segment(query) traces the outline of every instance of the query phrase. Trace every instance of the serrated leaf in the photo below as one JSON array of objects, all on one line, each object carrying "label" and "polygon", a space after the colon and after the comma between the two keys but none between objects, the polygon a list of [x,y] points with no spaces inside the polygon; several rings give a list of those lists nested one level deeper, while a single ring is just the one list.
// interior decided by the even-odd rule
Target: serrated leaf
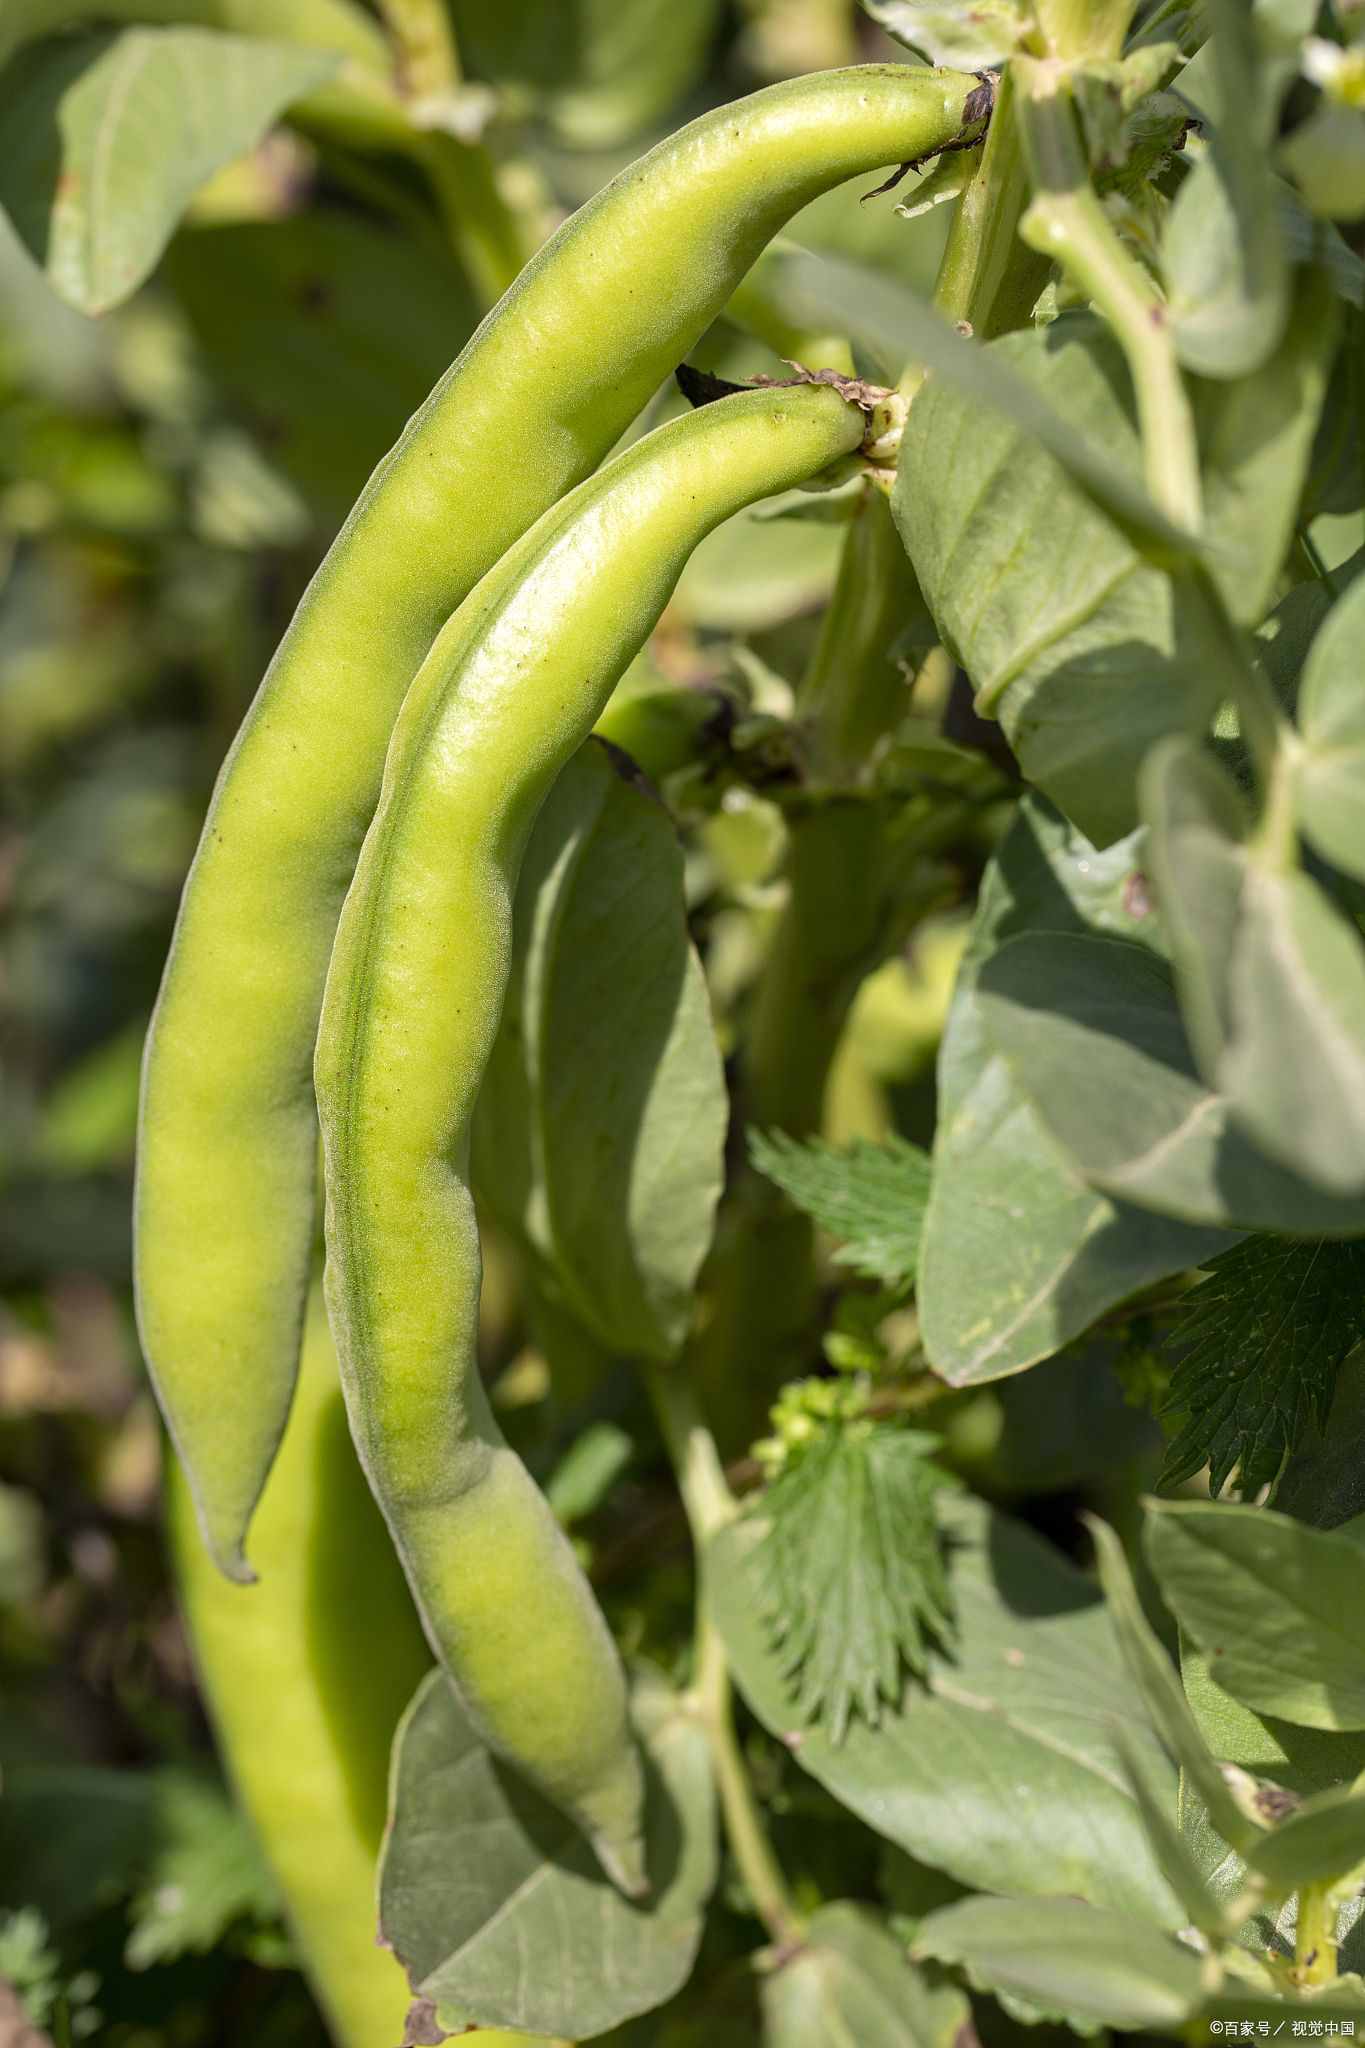
[{"label": "serrated leaf", "polygon": [[1210,1491],[1217,1495],[1235,1472],[1238,1491],[1247,1496],[1274,1482],[1311,1421],[1324,1426],[1342,1363],[1365,1337],[1365,1244],[1299,1242],[1257,1235],[1225,1252],[1182,1304],[1180,1320],[1166,1342],[1179,1357],[1163,1412],[1189,1417],[1167,1453],[1159,1484],[1174,1487],[1208,1464]]},{"label": "serrated leaf", "polygon": [[753,1556],[753,1569],[760,1607],[799,1722],[823,1721],[834,1744],[841,1743],[855,1711],[873,1727],[904,1690],[904,1670],[923,1675],[929,1638],[949,1645],[953,1636],[952,1610],[933,1498],[944,1477],[927,1460],[935,1440],[917,1432],[855,1424],[830,1427],[797,1453],[759,1499],[766,1532]]},{"label": "serrated leaf", "polygon": [[954,1489],[937,1495],[957,1631],[951,1655],[931,1647],[926,1681],[908,1678],[900,1703],[872,1729],[858,1717],[836,1747],[823,1726],[795,1726],[788,1688],[756,1608],[751,1552],[762,1537],[762,1524],[743,1517],[706,1546],[704,1592],[744,1698],[766,1727],[789,1745],[797,1761],[850,1810],[921,1863],[936,1865],[967,1885],[1027,1893],[1068,1892],[1175,1927],[1184,1916],[1155,1863],[1111,1733],[1121,1720],[1156,1797],[1173,1805],[1176,1777],[1118,1655],[1106,1612],[1091,1582],[1030,1531]]},{"label": "serrated leaf", "polygon": [[860,0],[865,11],[889,35],[937,65],[979,69],[1001,64],[1017,46],[1029,23],[1017,0]]},{"label": "serrated leaf", "polygon": [[905,1284],[914,1274],[930,1181],[930,1161],[921,1149],[896,1136],[879,1144],[861,1140],[844,1149],[816,1139],[801,1141],[780,1132],[749,1131],[751,1162],[824,1230],[841,1241],[834,1257],[893,1288]]},{"label": "serrated leaf", "polygon": [[647,1775],[646,1835],[651,1897],[630,1903],[603,1877],[582,1835],[542,1798],[495,1761],[474,1735],[446,1678],[436,1671],[419,1688],[395,1739],[391,1818],[380,1870],[380,1916],[384,1935],[407,1970],[416,1996],[440,2025],[456,2033],[472,2024],[580,2039],[605,2032],[673,1996],[691,1970],[701,1932],[701,1912],[716,1877],[715,1817],[709,1749],[703,1728],[659,1675],[645,1669],[637,1675],[631,1701]]},{"label": "serrated leaf", "polygon": [[334,53],[183,26],[137,27],[44,42],[22,52],[7,70],[7,147],[0,165],[0,201],[60,295],[86,313],[100,313],[121,302],[151,273],[192,196],[216,170],[252,149],[285,108],[332,76],[341,59]]},{"label": "serrated leaf", "polygon": [[672,823],[658,800],[624,777],[607,748],[594,740],[581,749],[551,792],[532,836],[517,895],[512,972],[500,1030],[476,1112],[473,1146],[475,1185],[494,1213],[551,1268],[571,1309],[610,1349],[670,1357],[687,1326],[696,1274],[709,1242],[721,1182],[728,1103],[704,977],[688,932],[682,885],[682,854]]},{"label": "serrated leaf", "polygon": [[837,2043],[876,2044],[876,2048],[954,2048],[970,2027],[970,2006],[960,1989],[943,1981],[932,1982],[909,1962],[902,1947],[864,1907],[842,1902],[822,1906],[807,1923],[799,1946],[762,1980],[765,2048],[830,2048]]}]

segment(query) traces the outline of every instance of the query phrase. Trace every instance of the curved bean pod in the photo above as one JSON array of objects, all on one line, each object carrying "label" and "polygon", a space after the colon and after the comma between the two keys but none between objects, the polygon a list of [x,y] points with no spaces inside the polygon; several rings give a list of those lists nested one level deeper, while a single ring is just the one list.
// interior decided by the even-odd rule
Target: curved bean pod
[{"label": "curved bean pod", "polygon": [[606,1624],[544,1499],[497,1429],[476,1368],[480,1251],[467,1175],[471,1116],[501,1011],[509,964],[513,900],[524,847],[544,797],[656,622],[693,547],[718,523],[757,498],[800,483],[860,444],[863,419],[830,387],[809,385],[732,396],[650,434],[548,512],[479,585],[443,630],[408,694],[390,746],[382,798],[339,922],[315,1062],[326,1161],[327,1296],[354,1435],[435,1647],[485,1740],[583,1827],[608,1872],[630,1891],[643,1883],[640,1765],[627,1728],[624,1681]]},{"label": "curved bean pod", "polygon": [[403,694],[444,620],[519,534],[597,463],[721,306],[768,239],[803,203],[852,175],[946,143],[981,104],[973,77],[889,65],[799,78],[708,114],[663,142],[573,216],[519,278],[377,470],[306,594],[222,771],[184,897],[149,1039],[144,1072],[136,1204],[138,1313],[143,1345],[214,1556],[231,1576],[250,1578],[242,1541],[288,1412],[312,1243],[316,1126],[310,1072],[319,1008],[338,911],[378,794],[385,749]]}]

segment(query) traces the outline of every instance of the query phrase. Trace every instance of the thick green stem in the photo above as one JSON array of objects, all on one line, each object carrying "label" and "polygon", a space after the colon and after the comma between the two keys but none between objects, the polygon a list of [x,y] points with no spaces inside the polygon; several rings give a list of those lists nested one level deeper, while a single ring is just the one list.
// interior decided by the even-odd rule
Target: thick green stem
[{"label": "thick green stem", "polygon": [[1034,0],[1034,12],[1049,55],[1066,60],[1086,59],[1103,61],[1117,58],[1122,51],[1125,36],[1136,7],[1135,0]]},{"label": "thick green stem", "polygon": [[959,199],[933,294],[934,305],[947,320],[968,325],[979,339],[986,340],[1026,322],[1046,279],[1047,263],[1019,239],[1018,230],[1028,191],[1013,81],[1007,75],[1002,79],[977,169]]},{"label": "thick green stem", "polygon": [[1165,304],[1144,269],[1127,251],[1092,188],[1073,109],[1053,66],[1021,62],[1018,67],[1021,85],[1019,111],[1036,194],[1020,226],[1026,241],[1059,262],[1107,320],[1124,352],[1135,387],[1147,484],[1159,507],[1180,527],[1197,531],[1202,515],[1198,449],[1193,416],[1174,349]]},{"label": "thick green stem", "polygon": [[[692,1700],[708,1739],[728,1843],[757,1915],[773,1941],[785,1949],[800,1940],[801,1923],[765,1829],[734,1729],[730,1680],[723,1644],[699,1600]],[[688,1381],[677,1370],[646,1365],[645,1380],[674,1470],[698,1558],[712,1536],[733,1517],[737,1507],[728,1487],[714,1441],[701,1416]]]},{"label": "thick green stem", "polygon": [[402,85],[407,97],[418,100],[452,94],[461,83],[458,56],[446,0],[379,0],[379,10],[397,47]]},{"label": "thick green stem", "polygon": [[1336,1937],[1336,1909],[1330,1884],[1304,1886],[1299,1895],[1295,1951],[1295,1977],[1300,1986],[1315,1986],[1334,1982],[1338,1975],[1338,1958]]}]

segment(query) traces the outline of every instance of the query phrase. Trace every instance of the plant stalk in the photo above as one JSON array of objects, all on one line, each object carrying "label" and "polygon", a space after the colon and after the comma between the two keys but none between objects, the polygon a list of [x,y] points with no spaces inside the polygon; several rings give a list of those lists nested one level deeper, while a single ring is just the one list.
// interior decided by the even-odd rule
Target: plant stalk
[{"label": "plant stalk", "polygon": [[1295,1950],[1294,1976],[1300,1986],[1315,1986],[1334,1982],[1338,1975],[1338,1959],[1336,1938],[1336,1909],[1330,1883],[1304,1886],[1299,1895]]},{"label": "plant stalk", "polygon": [[[708,1739],[728,1844],[757,1914],[773,1942],[785,1950],[801,1939],[801,1922],[767,1834],[735,1733],[728,1665],[720,1635],[703,1611],[699,1594],[692,1700]],[[737,1506],[727,1484],[714,1440],[701,1415],[689,1382],[675,1369],[646,1364],[642,1372],[675,1473],[698,1561],[709,1539],[734,1516]]]},{"label": "plant stalk", "polygon": [[378,0],[379,10],[398,51],[401,82],[406,97],[416,100],[431,99],[456,92],[462,80],[451,20],[445,0]]},{"label": "plant stalk", "polygon": [[1053,66],[1020,62],[1020,120],[1036,195],[1021,222],[1021,233],[1032,246],[1058,261],[1106,319],[1124,352],[1135,388],[1147,485],[1159,507],[1180,527],[1194,532],[1203,519],[1197,439],[1192,412],[1172,341],[1165,304],[1147,273],[1125,248],[1092,187],[1073,108]]},{"label": "plant stalk", "polygon": [[[933,306],[950,322],[969,327],[976,337],[985,341],[1025,323],[1046,279],[1046,261],[1020,241],[1018,231],[1028,192],[1014,81],[1007,73],[1001,80],[978,166],[958,201],[933,293]],[[917,368],[911,374],[916,389],[923,373]]]}]

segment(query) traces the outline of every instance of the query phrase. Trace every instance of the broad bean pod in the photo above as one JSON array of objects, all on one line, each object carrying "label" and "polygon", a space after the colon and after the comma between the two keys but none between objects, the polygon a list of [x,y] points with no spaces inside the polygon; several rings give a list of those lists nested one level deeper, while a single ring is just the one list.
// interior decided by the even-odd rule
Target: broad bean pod
[{"label": "broad bean pod", "polygon": [[566,222],[491,314],[372,478],[306,593],[221,773],[183,901],[144,1060],[136,1204],[138,1312],[142,1341],[176,1445],[188,1468],[208,1545],[229,1575],[249,1579],[243,1538],[288,1412],[312,1245],[316,1132],[310,1065],[337,914],[378,795],[387,740],[407,686],[443,623],[483,574],[547,507],[594,468],[790,215],[820,192],[864,170],[941,147],[981,113],[981,89],[974,77],[888,65],[797,78],[710,113],[661,143]]},{"label": "broad bean pod", "polygon": [[328,1302],[355,1439],[435,1647],[486,1742],[581,1825],[609,1873],[630,1891],[643,1884],[640,1765],[627,1728],[624,1681],[608,1629],[549,1507],[496,1426],[476,1368],[480,1248],[468,1176],[471,1117],[501,1011],[509,971],[513,902],[523,852],[542,800],[657,620],[691,551],[709,530],[756,498],[796,485],[859,447],[864,420],[832,387],[805,384],[730,397],[649,434],[549,511],[482,581],[445,627],[409,691],[391,741],[381,800],[342,913],[327,983],[315,1068],[325,1156]]},{"label": "broad bean pod", "polygon": [[349,2048],[382,2048],[401,2039],[409,1997],[403,1972],[391,1955],[376,1947],[376,1866],[386,1814],[388,1757],[394,1727],[430,1661],[405,1585],[351,1445],[326,1318],[317,1299],[308,1317],[296,1401],[258,1514],[255,1535],[265,1577],[248,1591],[227,1583],[202,1548],[186,1483],[174,1459],[168,1464],[167,1511],[181,1604],[223,1758],[281,1888],[306,1972],[338,2042]]}]

